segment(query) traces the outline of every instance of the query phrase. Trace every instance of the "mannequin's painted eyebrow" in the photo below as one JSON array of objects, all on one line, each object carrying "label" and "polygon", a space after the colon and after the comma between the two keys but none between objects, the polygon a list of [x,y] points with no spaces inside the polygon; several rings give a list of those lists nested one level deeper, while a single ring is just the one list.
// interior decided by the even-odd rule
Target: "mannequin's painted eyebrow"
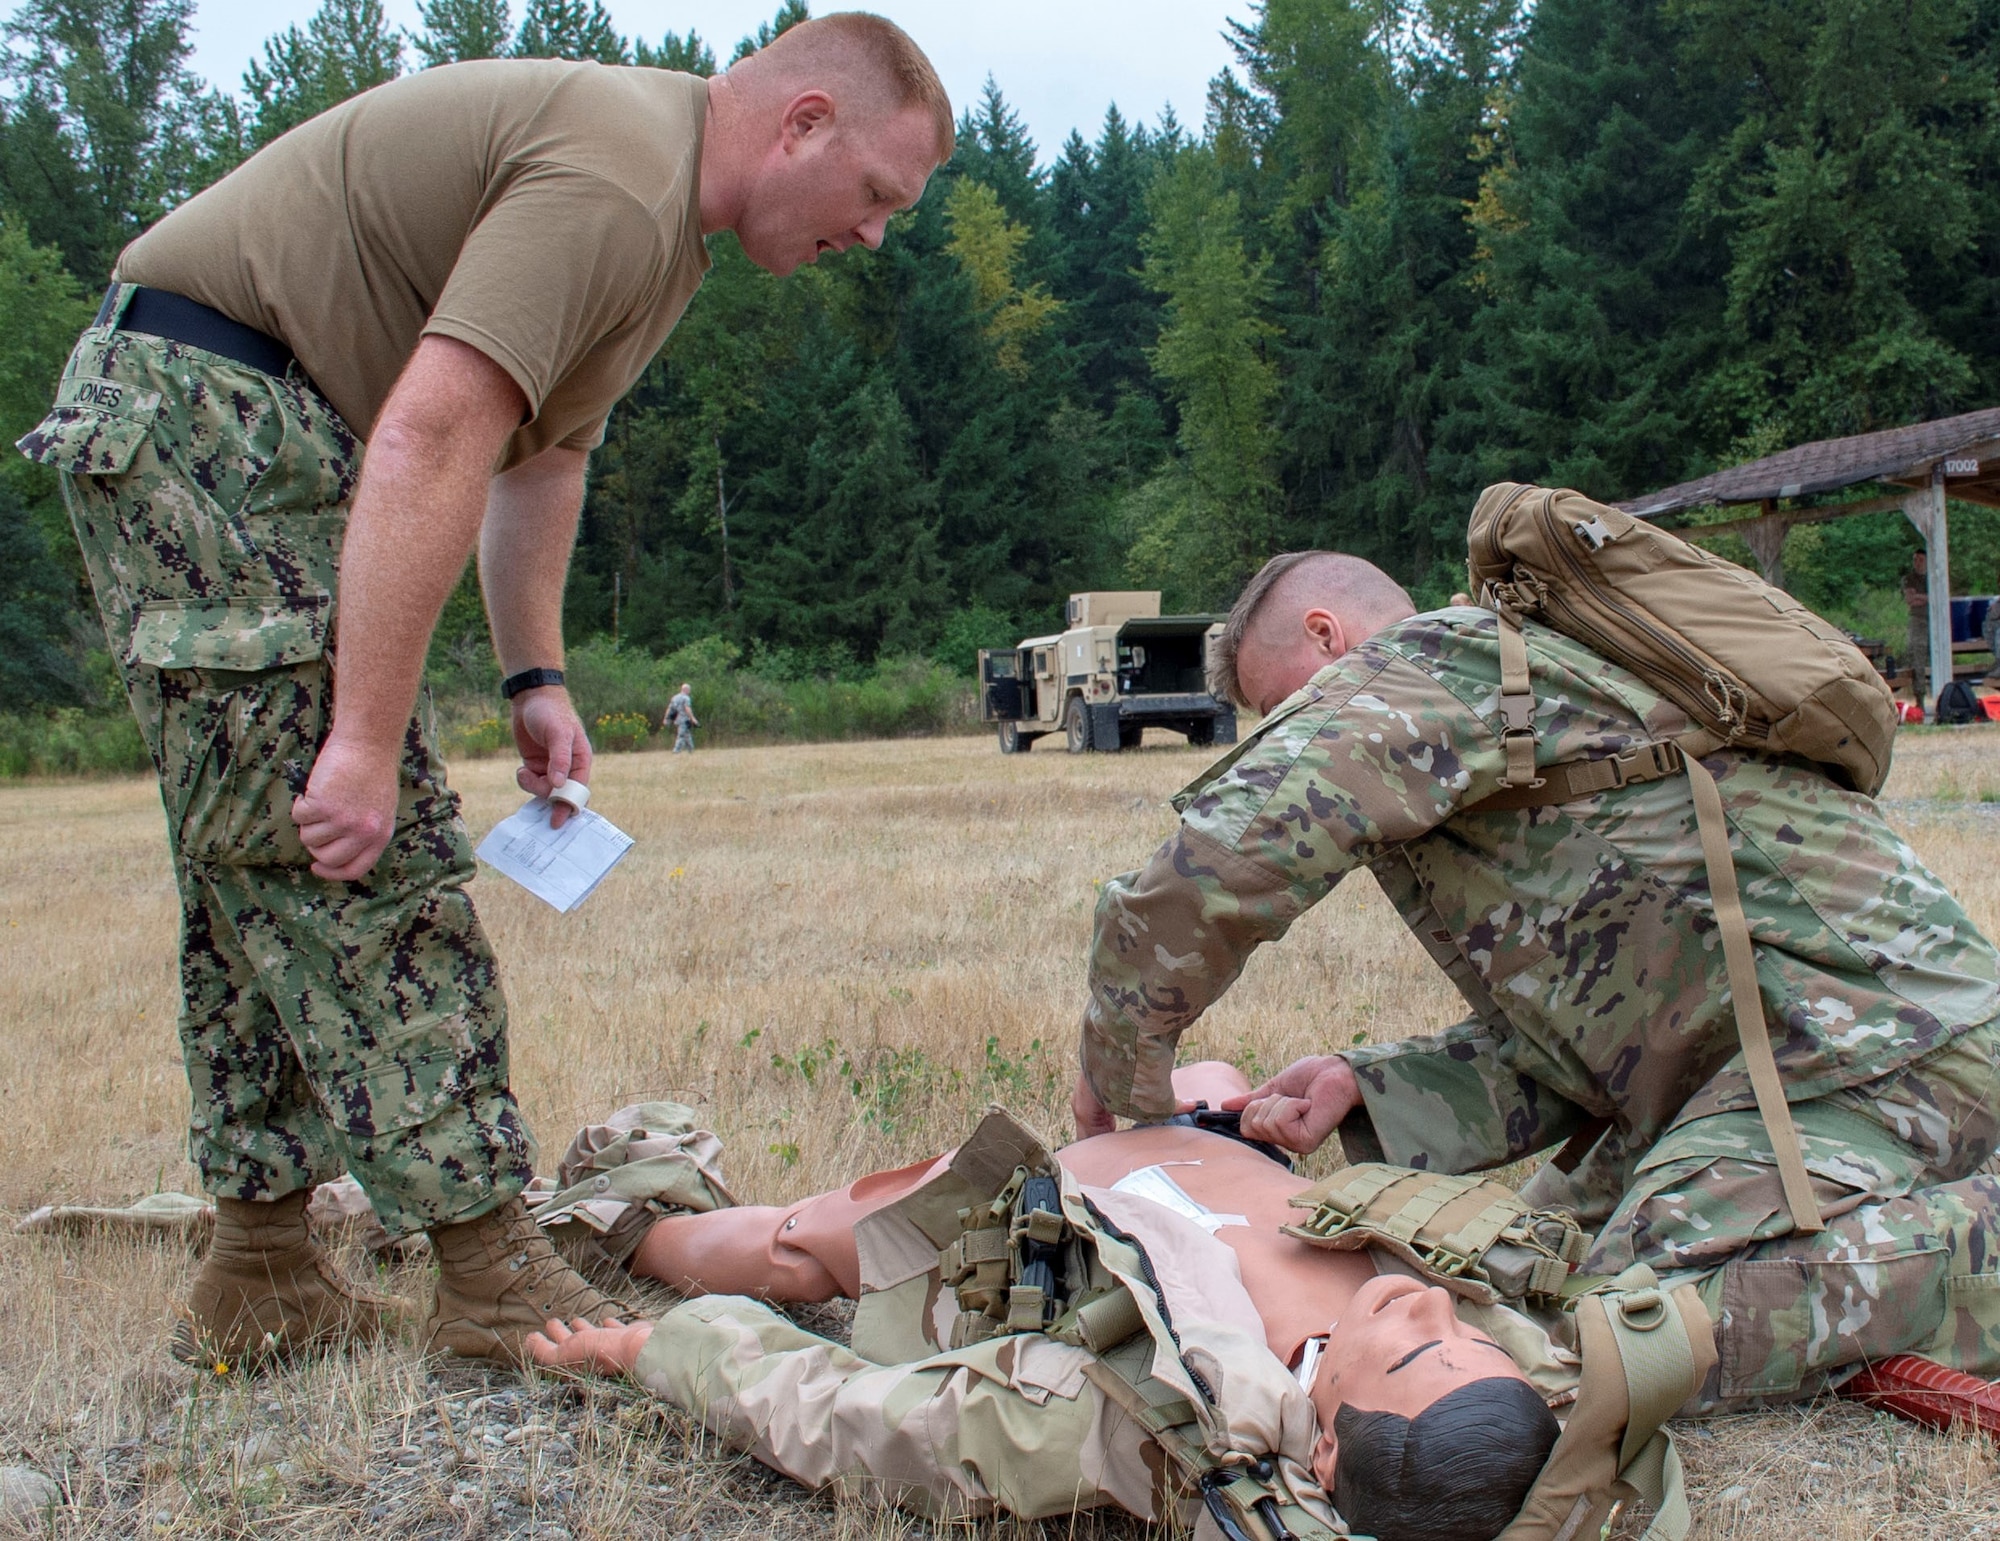
[{"label": "mannequin's painted eyebrow", "polygon": [[1410,1351],[1388,1369],[1384,1374],[1393,1374],[1406,1366],[1423,1353],[1440,1345],[1443,1340],[1432,1340]]}]

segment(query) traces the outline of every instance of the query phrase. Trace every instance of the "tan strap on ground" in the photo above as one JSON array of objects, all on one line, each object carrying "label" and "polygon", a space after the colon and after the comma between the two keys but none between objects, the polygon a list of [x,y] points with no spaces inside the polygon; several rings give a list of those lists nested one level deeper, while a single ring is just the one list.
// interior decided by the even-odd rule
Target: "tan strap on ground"
[{"label": "tan strap on ground", "polygon": [[1640,1541],[1684,1541],[1691,1531],[1691,1509],[1686,1492],[1680,1456],[1670,1435],[1664,1428],[1655,1432],[1631,1464],[1619,1474],[1656,1513]]},{"label": "tan strap on ground", "polygon": [[1703,1384],[1716,1362],[1713,1326],[1692,1284],[1663,1292],[1650,1269],[1639,1265],[1579,1299],[1573,1308],[1582,1379],[1563,1432],[1521,1510],[1497,1541],[1595,1541],[1619,1502],[1636,1494],[1657,1510],[1642,1541],[1686,1541],[1691,1522],[1679,1462],[1663,1424]]},{"label": "tan strap on ground", "polygon": [[1740,896],[1723,807],[1714,779],[1698,758],[1690,756],[1685,760],[1709,882],[1715,919],[1721,934],[1737,1028],[1758,1110],[1772,1144],[1786,1200],[1796,1231],[1811,1233],[1825,1229],[1804,1164],[1796,1130],[1775,1061],[1757,979],[1752,943]]}]

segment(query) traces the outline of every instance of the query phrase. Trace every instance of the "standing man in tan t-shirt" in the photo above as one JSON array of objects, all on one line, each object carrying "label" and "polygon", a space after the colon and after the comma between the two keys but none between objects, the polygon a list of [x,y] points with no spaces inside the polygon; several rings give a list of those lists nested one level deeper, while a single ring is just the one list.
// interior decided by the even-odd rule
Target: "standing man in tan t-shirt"
[{"label": "standing man in tan t-shirt", "polygon": [[527,790],[540,795],[590,770],[590,745],[562,683],[561,600],[589,456],[609,415],[674,325],[708,266],[703,236],[732,229],[751,260],[777,274],[858,243],[873,248],[951,150],[952,110],[922,51],[892,23],[856,12],[802,23],[716,79],[559,61],[486,61],[431,70],[370,91],[291,132],[133,242],[66,370],[54,409],[20,447],[59,470],[114,655],[160,776],[183,911],[181,1036],[193,1094],[191,1149],[219,1215],[175,1351],[204,1363],[371,1334],[390,1303],[339,1278],[306,1238],[303,1210],[313,1184],[350,1169],[392,1232],[430,1231],[441,1265],[428,1342],[459,1353],[509,1359],[549,1316],[603,1318],[616,1309],[550,1252],[519,1202],[535,1153],[510,1091],[504,1007],[494,959],[464,891],[473,854],[416,699],[430,631],[475,542]]}]

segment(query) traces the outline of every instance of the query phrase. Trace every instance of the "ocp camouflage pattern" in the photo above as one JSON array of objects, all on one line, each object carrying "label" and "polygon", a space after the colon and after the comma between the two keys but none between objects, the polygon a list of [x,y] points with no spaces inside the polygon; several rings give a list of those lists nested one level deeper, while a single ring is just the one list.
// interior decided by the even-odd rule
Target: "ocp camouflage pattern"
[{"label": "ocp camouflage pattern", "polygon": [[[1084,1069],[1109,1108],[1159,1117],[1178,1036],[1233,981],[1256,946],[1275,939],[1354,867],[1365,865],[1473,1007],[1473,1018],[1432,1036],[1341,1051],[1355,1065],[1364,1103],[1341,1130],[1349,1157],[1459,1172],[1502,1164],[1576,1137],[1570,1160],[1545,1163],[1523,1192],[1535,1206],[1568,1205],[1598,1235],[1583,1272],[1607,1276],[1644,1261],[1671,1278],[1702,1278],[1724,1351],[1709,1405],[1805,1394],[1871,1356],[1913,1346],[1982,1373],[2000,1372],[2000,1292],[1988,1288],[2000,1233],[1999,1184],[1971,1174],[2000,1146],[2000,1000],[1993,947],[1871,804],[1804,764],[1724,751],[1705,758],[1722,791],[1776,1055],[1829,1230],[1819,1237],[1794,1235],[1740,1053],[1691,805],[1683,778],[1644,783],[1555,808],[1464,813],[1500,783],[1497,640],[1488,612],[1455,608],[1392,625],[1320,675],[1180,797],[1182,824],[1143,871],[1107,883],[1099,907],[1084,1031]],[[1565,637],[1527,626],[1542,764],[1676,736],[1690,725],[1675,705]]]},{"label": "ocp camouflage pattern", "polygon": [[[1108,1108],[1137,1117],[1171,1113],[1169,1077],[1176,1038],[1233,981],[1256,946],[1279,937],[1356,866],[1368,865],[1420,940],[1447,965],[1477,1018],[1449,1035],[1352,1050],[1382,1156],[1402,1164],[1460,1170],[1507,1161],[1554,1143],[1592,1116],[1611,1116],[1638,1148],[1675,1122],[1755,1102],[1742,1067],[1690,798],[1682,777],[1631,786],[1557,808],[1462,813],[1501,784],[1496,629],[1491,613],[1466,607],[1421,615],[1383,630],[1319,675],[1177,800],[1182,823],[1142,872],[1108,881],[1100,899],[1084,1026],[1084,1068]],[[2000,1011],[2000,960],[1949,893],[1865,800],[1803,764],[1722,751],[1706,759],[1722,790],[1779,1066],[1794,1100],[1859,1083],[1931,1052]],[[1551,630],[1527,626],[1542,763],[1606,754],[1687,730],[1685,714],[1634,677]]]},{"label": "ocp camouflage pattern", "polygon": [[196,348],[97,324],[78,341],[49,416],[19,443],[25,455],[57,468],[112,651],[159,776],[181,904],[182,1045],[193,1095],[190,1149],[210,1193],[246,1199],[279,1196],[352,1170],[393,1235],[484,1212],[519,1191],[532,1175],[533,1145],[509,1091],[504,1006],[495,961],[464,890],[474,863],[424,704],[405,732],[396,831],[381,860],[362,882],[318,880],[289,815],[331,722],[333,626],[341,539],[362,453],[353,435],[305,379],[268,376]]},{"label": "ocp camouflage pattern", "polygon": [[[1647,1151],[1613,1206],[1581,1271],[1598,1276],[1644,1261],[1669,1281],[1696,1278],[1717,1329],[1720,1364],[1703,1401],[1707,1409],[1814,1394],[1866,1361],[1907,1349],[1982,1376],[2000,1372],[2000,1180],[1978,1173],[2000,1144],[2000,1022],[1968,1030],[1940,1053],[1874,1081],[1791,1106],[1803,1156],[1828,1229],[1818,1235],[1792,1235],[1768,1134],[1754,1109],[1712,1115],[1678,1124]],[[1523,1189],[1541,1202],[1594,1202],[1547,1165]]]}]

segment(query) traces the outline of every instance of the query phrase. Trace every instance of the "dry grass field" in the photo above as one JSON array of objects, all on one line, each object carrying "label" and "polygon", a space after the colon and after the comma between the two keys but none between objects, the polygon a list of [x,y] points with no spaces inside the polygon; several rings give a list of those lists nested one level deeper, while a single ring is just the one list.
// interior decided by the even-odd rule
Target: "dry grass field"
[{"label": "dry grass field", "polygon": [[[593,801],[639,844],[580,912],[561,918],[489,873],[474,888],[503,960],[512,1009],[515,1085],[550,1158],[582,1119],[657,1093],[698,1104],[727,1142],[730,1178],[745,1199],[768,1202],[942,1148],[991,1100],[1063,1133],[1094,879],[1136,865],[1172,823],[1165,797],[1202,767],[1203,754],[1160,742],[1132,755],[1071,759],[1052,747],[1004,759],[986,738],[606,757]],[[193,1262],[178,1242],[22,1237],[0,1224],[0,1466],[29,1465],[56,1479],[65,1502],[18,1527],[55,1536],[696,1538],[921,1536],[930,1527],[856,1503],[806,1495],[704,1444],[686,1422],[615,1386],[578,1386],[421,1361],[408,1341],[250,1381],[195,1377],[166,1358],[169,1315]],[[196,1184],[182,1152],[186,1094],[175,1041],[174,902],[153,786],[135,782],[0,787],[0,1219],[58,1197],[112,1201]],[[1940,1436],[1838,1404],[1708,1424],[1685,1439],[1700,1536],[1924,1539],[2000,1535],[2000,1465],[1985,1441]],[[1365,876],[1344,887],[1253,967],[1187,1046],[1259,1070],[1363,1034],[1389,1040],[1456,1019],[1455,1000]],[[2000,727],[1911,734],[1899,747],[1888,812],[1989,931],[2000,931]],[[506,764],[489,760],[458,774],[470,824],[482,832],[519,802]],[[1141,1537],[1147,1527],[1088,1518],[1038,1529],[1049,1537]],[[413,1265],[391,1282],[421,1298],[425,1275]]]}]

